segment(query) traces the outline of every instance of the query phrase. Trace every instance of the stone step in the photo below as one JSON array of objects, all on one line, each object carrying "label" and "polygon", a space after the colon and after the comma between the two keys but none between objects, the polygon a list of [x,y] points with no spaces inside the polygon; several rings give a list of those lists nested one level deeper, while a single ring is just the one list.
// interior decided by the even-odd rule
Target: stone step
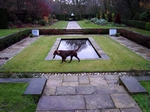
[{"label": "stone step", "polygon": [[101,108],[101,109],[106,108],[115,108],[115,106],[110,96],[110,95],[105,94],[101,95],[102,94],[97,94],[95,95],[84,95],[86,96],[80,95],[76,95],[60,96],[42,96],[40,99],[36,110],[39,111],[63,111],[84,110],[97,110]]},{"label": "stone step", "polygon": [[[127,94],[127,92],[123,86],[106,86],[102,85],[100,86],[59,86],[52,89],[51,87],[46,86],[43,93],[45,95],[49,95],[53,96],[51,95],[55,96],[58,95],[56,96],[61,95],[79,95],[83,94],[84,95],[99,94],[116,94],[114,93],[121,94]],[[51,91],[54,91],[53,94],[48,94],[53,92]]]},{"label": "stone step", "polygon": [[135,110],[139,110],[135,112],[142,112],[138,107],[138,106],[134,100],[132,98],[126,91],[123,86],[105,86],[102,85],[100,86],[60,86],[56,87],[55,91],[53,95],[47,95],[46,92],[47,91],[45,86],[45,91],[39,100],[36,110],[36,112],[53,112],[51,111],[60,112],[60,111],[67,112],[84,112],[91,111],[98,112],[102,110],[106,110],[112,112],[110,111],[120,112],[119,108],[120,109],[125,109],[129,108],[134,111]]},{"label": "stone step", "polygon": [[138,76],[136,77],[135,78],[139,81],[150,81],[150,76]]},{"label": "stone step", "polygon": [[131,77],[120,77],[120,83],[124,85],[130,94],[143,93],[147,93],[147,90],[135,79],[137,78]]},{"label": "stone step", "polygon": [[31,79],[31,80],[29,84],[24,93],[24,95],[40,95],[38,96],[42,95],[44,89],[47,79],[45,78],[35,78]]},{"label": "stone step", "polygon": [[13,83],[26,82],[24,83],[28,82],[26,83],[30,82],[31,78],[0,78],[0,83]]}]

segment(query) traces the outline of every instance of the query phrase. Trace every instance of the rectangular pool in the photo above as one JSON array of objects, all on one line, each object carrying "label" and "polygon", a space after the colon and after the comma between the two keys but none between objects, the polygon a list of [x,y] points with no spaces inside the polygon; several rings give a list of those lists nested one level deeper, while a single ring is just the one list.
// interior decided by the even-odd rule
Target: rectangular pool
[{"label": "rectangular pool", "polygon": [[[78,57],[81,59],[95,59],[100,58],[100,57],[95,50],[91,44],[88,39],[66,39],[68,40],[64,39],[61,39],[61,41],[59,45],[58,50],[73,50],[77,49],[80,45],[81,46],[77,53],[78,53]],[[54,57],[57,59],[61,59],[61,57],[59,56]],[[75,56],[74,59],[76,59]]]},{"label": "rectangular pool", "polygon": [[[78,46],[82,46],[81,47],[78,51],[77,54],[78,52],[78,57],[82,60],[110,60],[110,58],[108,56],[100,47],[94,40],[92,37],[87,37],[89,38],[57,38],[54,44],[50,50],[48,54],[45,59],[45,60],[61,60],[61,57],[56,55],[54,59],[53,59],[53,55],[54,51],[58,49],[59,50],[74,50],[78,48]],[[70,58],[70,56],[68,56],[67,60],[71,59]],[[75,56],[74,59],[76,59]]]}]

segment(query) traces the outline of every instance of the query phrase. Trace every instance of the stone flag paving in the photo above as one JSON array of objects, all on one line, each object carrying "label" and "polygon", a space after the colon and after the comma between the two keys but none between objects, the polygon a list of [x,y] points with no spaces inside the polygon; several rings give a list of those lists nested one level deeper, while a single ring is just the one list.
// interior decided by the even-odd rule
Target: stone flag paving
[{"label": "stone flag paving", "polygon": [[119,75],[103,75],[99,73],[91,74],[86,74],[82,75],[75,75],[71,74],[55,76],[51,76],[47,77],[47,83],[45,88],[43,94],[40,99],[36,110],[38,112],[142,112],[138,105],[132,98],[125,89],[124,87],[118,84],[118,79]]}]

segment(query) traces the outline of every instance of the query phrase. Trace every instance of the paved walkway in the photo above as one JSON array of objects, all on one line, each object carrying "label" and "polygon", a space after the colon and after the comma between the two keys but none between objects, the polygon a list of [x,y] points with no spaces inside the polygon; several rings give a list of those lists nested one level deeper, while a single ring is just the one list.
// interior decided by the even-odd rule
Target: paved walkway
[{"label": "paved walkway", "polygon": [[119,74],[112,74],[104,75],[101,73],[91,73],[73,74],[67,73],[69,74],[55,74],[48,77],[47,78],[47,83],[42,96],[39,101],[36,112],[89,112],[142,112],[138,106],[138,105],[127,92],[124,87],[118,84],[118,80]]},{"label": "paved walkway", "polygon": [[0,66],[1,66],[6,63],[6,62],[12,58],[24,49],[32,43],[39,38],[41,37],[39,36],[40,37],[36,37],[32,38],[28,37],[24,39],[9,47],[1,51],[0,52]]},{"label": "paved walkway", "polygon": [[81,29],[81,28],[77,23],[76,21],[72,21],[70,22],[69,22],[66,29]]}]

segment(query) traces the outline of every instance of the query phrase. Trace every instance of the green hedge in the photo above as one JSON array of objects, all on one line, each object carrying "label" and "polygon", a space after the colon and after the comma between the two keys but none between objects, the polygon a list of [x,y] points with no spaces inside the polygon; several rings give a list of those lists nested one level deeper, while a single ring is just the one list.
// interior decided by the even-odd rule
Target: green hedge
[{"label": "green hedge", "polygon": [[30,29],[26,30],[20,31],[19,32],[9,35],[5,36],[1,38],[0,39],[0,51],[4,49],[17,42],[21,40],[22,40],[22,39],[27,37],[31,31]]},{"label": "green hedge", "polygon": [[149,30],[150,30],[150,23],[146,22],[143,22],[135,20],[128,20],[122,19],[122,21],[121,19],[122,23],[127,25],[130,26],[142,29]]},{"label": "green hedge", "polygon": [[109,29],[85,29],[83,30],[84,34],[109,34]]},{"label": "green hedge", "polygon": [[[95,15],[91,14],[84,14],[78,15],[74,14],[76,15],[74,16],[76,21],[85,19],[89,19],[95,17]],[[66,14],[56,14],[56,19],[66,21],[68,21],[71,16],[71,13],[70,15]]]},{"label": "green hedge", "polygon": [[67,34],[109,34],[109,29],[39,29],[39,34],[42,35],[52,35]]},{"label": "green hedge", "polygon": [[7,9],[1,8],[0,9],[0,29],[6,29],[7,27],[7,20],[8,22],[7,17]]},{"label": "green hedge", "polygon": [[120,32],[120,35],[126,38],[139,44],[145,47],[150,48],[150,36],[146,36],[138,33],[123,29],[118,29],[119,30],[117,30],[119,34]]}]

